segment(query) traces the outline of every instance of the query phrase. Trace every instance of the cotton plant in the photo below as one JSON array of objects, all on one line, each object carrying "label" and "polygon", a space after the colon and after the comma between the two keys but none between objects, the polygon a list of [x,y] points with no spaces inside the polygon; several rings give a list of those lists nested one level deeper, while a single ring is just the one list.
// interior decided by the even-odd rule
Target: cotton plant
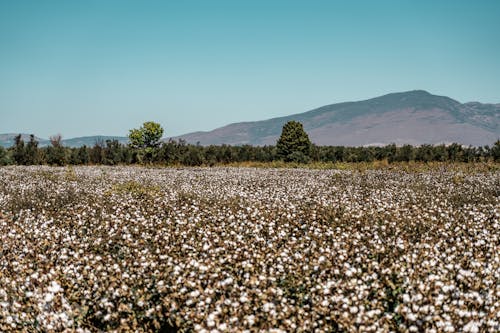
[{"label": "cotton plant", "polygon": [[76,167],[72,170],[42,166],[0,168],[0,241],[2,252],[0,271],[0,331],[156,331],[170,327],[201,332],[267,331],[272,332],[384,331],[433,332],[497,332],[500,328],[500,217],[498,190],[500,175],[497,171],[460,173],[460,181],[456,181],[458,171],[441,169],[418,172],[399,170],[369,170],[364,172],[331,170],[224,168],[183,169],[127,167]]}]

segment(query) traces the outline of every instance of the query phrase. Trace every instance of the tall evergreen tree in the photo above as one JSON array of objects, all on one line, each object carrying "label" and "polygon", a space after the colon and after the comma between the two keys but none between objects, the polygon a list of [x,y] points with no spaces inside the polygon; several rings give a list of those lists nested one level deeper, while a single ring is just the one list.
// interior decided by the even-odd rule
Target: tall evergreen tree
[{"label": "tall evergreen tree", "polygon": [[278,157],[288,162],[292,161],[297,162],[307,162],[309,159],[312,145],[308,135],[304,130],[302,123],[295,121],[288,121],[283,127],[281,135],[276,145]]}]

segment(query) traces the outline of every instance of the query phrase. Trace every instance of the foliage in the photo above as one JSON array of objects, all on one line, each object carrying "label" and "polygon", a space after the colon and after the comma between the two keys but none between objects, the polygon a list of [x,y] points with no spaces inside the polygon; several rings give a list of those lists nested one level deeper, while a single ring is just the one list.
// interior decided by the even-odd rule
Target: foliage
[{"label": "foliage", "polygon": [[15,138],[15,143],[13,147],[11,148],[12,150],[12,157],[14,161],[17,165],[24,165],[25,163],[25,147],[24,141],[22,138],[21,134],[18,134]]},{"label": "foliage", "polygon": [[307,162],[311,151],[311,142],[306,132],[304,131],[303,126],[300,122],[292,121],[288,121],[283,127],[281,135],[276,145],[278,156],[288,162]]},{"label": "foliage", "polygon": [[346,164],[357,163],[363,165],[373,163],[391,164],[420,162],[430,164],[435,162],[446,163],[487,163],[494,162],[495,166],[500,160],[500,139],[490,147],[465,147],[458,144],[445,145],[397,146],[393,144],[381,147],[316,146],[311,144],[307,151],[307,144],[288,149],[290,153],[285,152],[283,141],[277,146],[258,146],[244,145],[240,146],[220,145],[201,146],[189,144],[182,140],[157,143],[156,147],[138,148],[122,144],[115,140],[97,141],[93,147],[84,146],[76,148],[64,147],[61,143],[61,135],[52,136],[50,147],[39,147],[35,137],[31,136],[26,144],[18,134],[14,146],[8,149],[0,148],[0,165],[14,164],[19,165],[45,164],[54,165],[117,165],[140,164],[202,166],[231,165],[251,165],[284,167],[343,168]]},{"label": "foliage", "polygon": [[159,146],[159,141],[163,135],[164,131],[160,124],[150,121],[148,122],[144,122],[142,126],[138,129],[133,129],[129,131],[130,146],[134,148],[154,148]]},{"label": "foliage", "polygon": [[32,165],[37,164],[39,163],[38,152],[38,142],[33,134],[30,135],[30,140],[27,144],[25,148],[25,163],[28,165]]},{"label": "foliage", "polygon": [[103,164],[104,156],[104,149],[102,140],[98,140],[94,145],[89,154],[90,162],[93,164]]},{"label": "foliage", "polygon": [[497,162],[500,161],[500,140],[497,140],[491,150],[491,153],[493,160]]},{"label": "foliage", "polygon": [[9,152],[2,146],[0,146],[0,166],[3,165],[7,165],[11,163],[9,156]]},{"label": "foliage", "polygon": [[62,144],[62,136],[59,134],[50,137],[51,146],[47,147],[47,164],[53,165],[62,166],[66,164],[66,151]]}]

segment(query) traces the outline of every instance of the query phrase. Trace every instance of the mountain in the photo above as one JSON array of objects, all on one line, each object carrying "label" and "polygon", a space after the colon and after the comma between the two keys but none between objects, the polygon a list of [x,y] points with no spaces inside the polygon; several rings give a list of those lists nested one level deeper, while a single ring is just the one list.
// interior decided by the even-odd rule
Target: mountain
[{"label": "mountain", "polygon": [[97,142],[105,144],[106,140],[116,140],[123,144],[128,144],[128,137],[116,136],[86,136],[82,137],[73,138],[62,140],[64,146],[73,147],[80,147],[85,145],[88,147],[94,146]]},{"label": "mountain", "polygon": [[[15,143],[15,137],[19,134],[17,133],[3,133],[5,134],[0,134],[0,146],[2,146],[6,148],[13,146]],[[40,137],[35,136],[35,140],[39,141],[39,146],[44,146],[50,144],[50,141],[46,139],[38,138]],[[21,133],[21,137],[24,142],[28,142],[30,139],[30,134]]]},{"label": "mountain", "polygon": [[472,146],[490,145],[500,138],[500,104],[485,104],[477,102],[461,103],[448,97],[434,95],[422,90],[394,93],[362,101],[341,103],[328,105],[303,113],[260,121],[235,123],[206,132],[196,132],[183,135],[173,139],[182,139],[190,143],[199,143],[203,145],[220,144],[241,145],[245,144],[258,145],[274,145],[281,133],[282,127],[287,121],[294,120],[301,122],[314,143],[320,145],[337,145],[354,146],[383,145],[392,143],[417,145],[422,144],[458,143]]},{"label": "mountain", "polygon": [[[81,137],[67,139],[63,139],[62,142],[63,146],[72,147],[80,147],[84,145],[91,147],[95,145],[97,141],[105,144],[106,140],[117,140],[121,143],[124,144],[128,143],[128,138],[119,136],[87,136]],[[14,139],[19,134],[15,133],[8,133],[6,134],[0,134],[0,146],[7,148],[13,146],[15,142]],[[35,136],[35,139],[39,142],[38,146],[42,147],[50,145],[50,140],[41,138]],[[30,135],[22,133],[22,138],[25,143],[30,140]]]},{"label": "mountain", "polygon": [[[195,132],[172,138],[177,140],[182,139],[189,143],[207,145],[216,144],[241,145],[245,144],[258,145],[274,145],[281,133],[282,127],[287,121],[294,120],[301,122],[314,143],[320,145],[334,145],[355,146],[384,145],[392,143],[417,145],[422,144],[459,143],[465,145],[481,146],[490,145],[500,138],[500,104],[487,104],[476,102],[461,103],[448,97],[434,95],[422,90],[394,93],[362,101],[341,103],[328,105],[302,113],[288,116],[253,122],[244,122],[232,124],[206,132]],[[97,142],[115,139],[122,143],[128,143],[128,137],[106,136],[89,136],[62,140],[63,145],[70,147],[92,146]],[[0,145],[6,147],[13,146],[16,134],[0,134]],[[36,137],[40,147],[50,145],[50,140]],[[25,142],[29,141],[29,135],[24,133],[22,137]]]}]

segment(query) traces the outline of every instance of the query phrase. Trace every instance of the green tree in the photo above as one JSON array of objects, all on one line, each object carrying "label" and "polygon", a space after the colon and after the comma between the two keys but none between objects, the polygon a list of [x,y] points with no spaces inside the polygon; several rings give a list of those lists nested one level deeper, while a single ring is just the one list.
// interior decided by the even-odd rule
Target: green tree
[{"label": "green tree", "polygon": [[429,144],[424,144],[417,148],[416,149],[415,156],[415,160],[423,162],[428,162],[433,160],[433,146]]},{"label": "green tree", "polygon": [[396,160],[402,162],[408,162],[414,160],[414,153],[412,145],[406,144],[401,147],[400,146],[397,150]]},{"label": "green tree", "polygon": [[90,159],[89,156],[88,149],[86,145],[81,146],[83,147],[78,148],[78,161],[82,164],[88,164]]},{"label": "green tree", "polygon": [[37,164],[39,163],[38,150],[38,142],[33,134],[31,134],[30,137],[30,141],[26,144],[25,153],[25,163],[28,165],[32,165]]},{"label": "green tree", "polygon": [[183,165],[194,166],[199,166],[203,164],[203,156],[201,152],[203,148],[201,146],[189,145],[188,147],[188,151],[184,154],[182,162]]},{"label": "green tree", "polygon": [[93,164],[102,164],[104,159],[104,143],[102,140],[98,139],[90,150],[89,157],[89,161]]},{"label": "green tree", "polygon": [[302,123],[295,121],[288,121],[283,127],[281,135],[276,145],[278,157],[287,162],[306,162],[310,159],[311,145],[312,145],[308,135],[304,130]]},{"label": "green tree", "polygon": [[15,143],[13,147],[10,149],[14,150],[12,152],[12,157],[13,159],[17,165],[21,165],[25,164],[26,160],[25,151],[25,144],[23,139],[22,138],[21,134],[18,134],[15,138]]},{"label": "green tree", "polygon": [[448,158],[449,161],[451,161],[455,162],[461,160],[463,154],[463,150],[462,146],[456,143],[454,143],[446,147]]},{"label": "green tree", "polygon": [[56,134],[58,135],[51,136],[50,139],[51,144],[52,145],[47,148],[47,160],[48,164],[61,166],[66,164],[66,157],[65,150],[62,144],[62,138],[60,134]]},{"label": "green tree", "polygon": [[130,130],[128,135],[130,142],[130,146],[134,148],[155,148],[159,146],[159,141],[163,135],[164,131],[160,124],[153,122],[144,122],[142,126],[138,129],[134,129]]},{"label": "green tree", "polygon": [[72,165],[78,165],[82,164],[78,154],[78,148],[70,148],[69,152],[70,151],[68,163]]},{"label": "green tree", "polygon": [[4,147],[0,145],[0,165],[7,165],[11,162],[9,158],[8,152]]},{"label": "green tree", "polygon": [[153,122],[145,122],[141,128],[137,129],[133,129],[129,131],[129,135],[130,147],[137,150],[134,155],[133,161],[134,160],[140,163],[151,162],[157,159],[156,156],[159,152],[160,140],[162,136],[164,131],[160,124]]},{"label": "green tree", "polygon": [[123,159],[123,155],[122,146],[119,142],[118,140],[106,140],[106,145],[104,148],[104,164],[113,165],[115,165],[124,162]]},{"label": "green tree", "polygon": [[494,144],[492,148],[491,149],[491,155],[494,161],[496,162],[500,161],[500,140],[497,140]]}]

